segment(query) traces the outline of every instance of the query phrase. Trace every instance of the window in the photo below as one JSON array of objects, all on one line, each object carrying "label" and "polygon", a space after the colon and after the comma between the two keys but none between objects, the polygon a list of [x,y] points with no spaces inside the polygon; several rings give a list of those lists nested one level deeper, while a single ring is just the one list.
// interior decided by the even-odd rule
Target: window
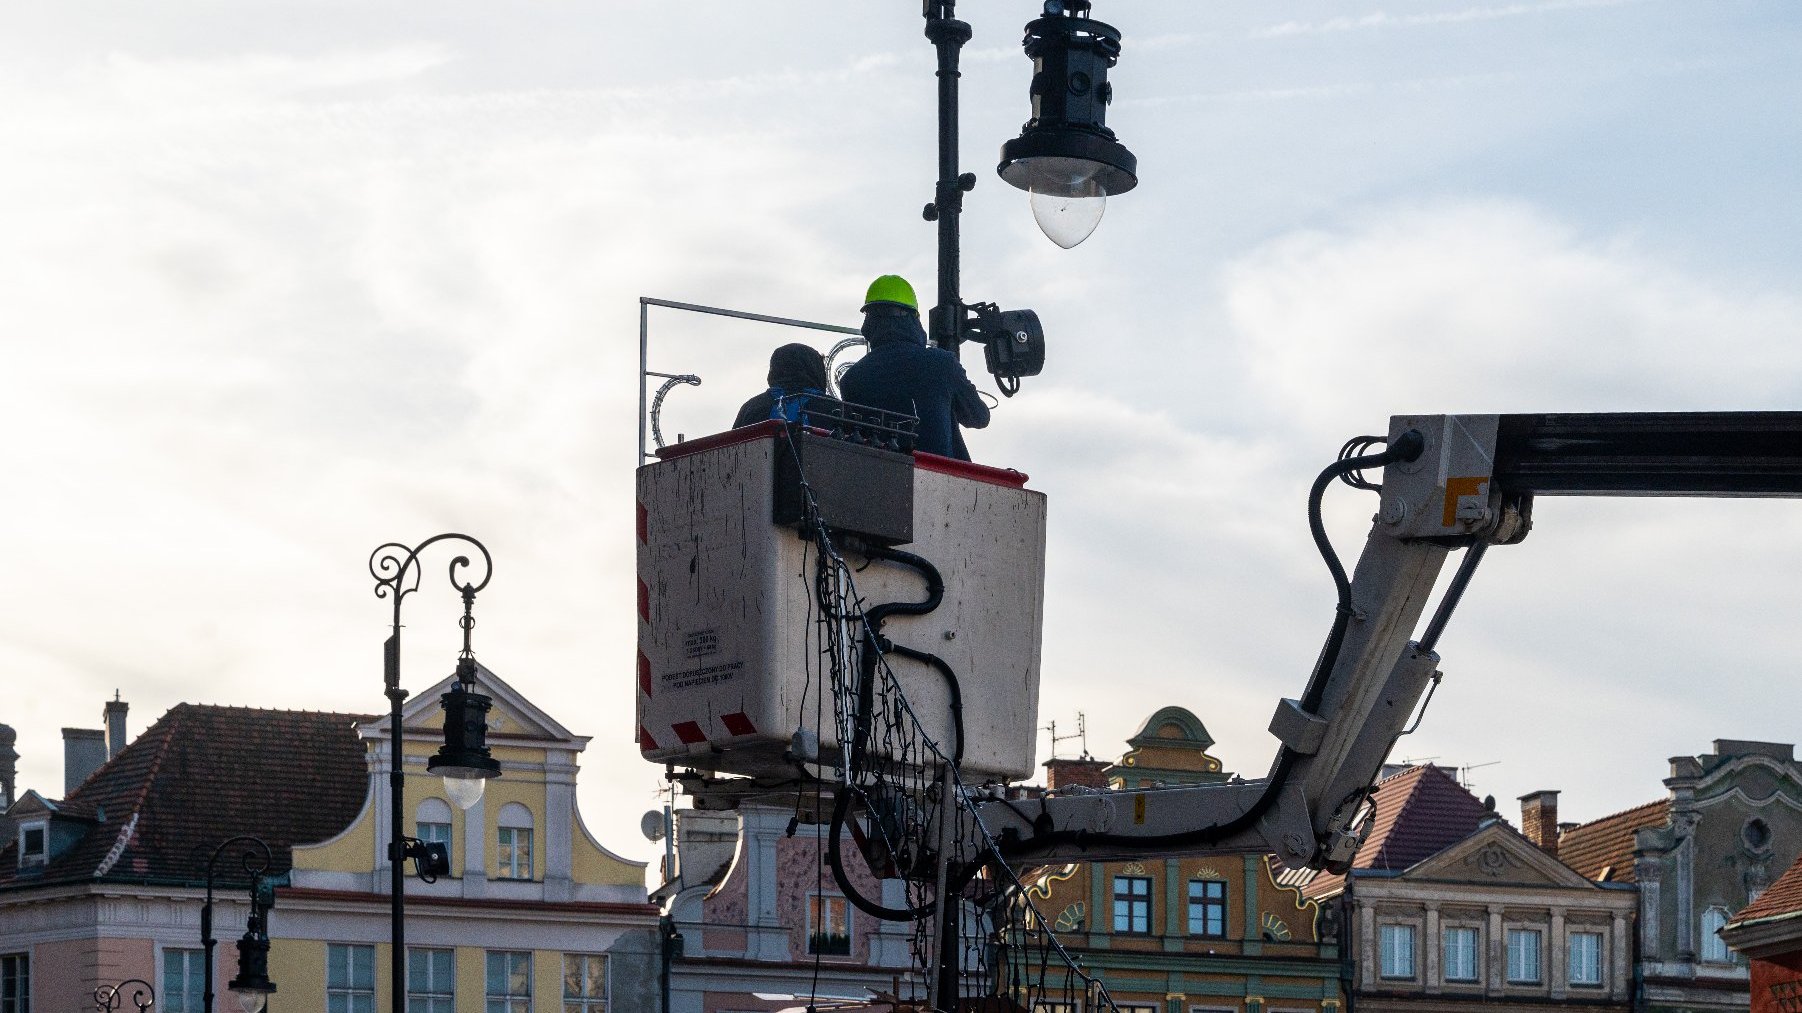
[{"label": "window", "polygon": [[204,997],[204,967],[203,950],[168,948],[163,950],[161,982],[158,988],[156,1008],[163,1013],[202,1013]]},{"label": "window", "polygon": [[564,954],[563,959],[563,981],[564,1013],[606,1013],[608,1000],[607,959],[604,955]]},{"label": "window", "polygon": [[1117,933],[1129,933],[1148,934],[1150,930],[1150,877],[1115,876],[1114,883],[1113,931]]},{"label": "window", "polygon": [[1535,984],[1541,982],[1541,932],[1536,929],[1508,929],[1506,936],[1507,964],[1507,980],[1512,983],[1523,984]]},{"label": "window", "polygon": [[421,841],[444,844],[449,854],[452,832],[452,817],[450,807],[444,800],[433,797],[422,800],[417,810],[416,835]]},{"label": "window", "polygon": [[486,973],[485,982],[486,1002],[485,1013],[531,1013],[532,953],[523,951],[488,951],[486,955]]},{"label": "window", "polygon": [[0,955],[0,1013],[30,1013],[30,989],[29,956],[24,953]]},{"label": "window", "polygon": [[1446,982],[1474,982],[1478,980],[1477,961],[1477,929],[1470,927],[1447,927],[1443,934],[1443,977]]},{"label": "window", "polygon": [[1570,985],[1598,986],[1602,984],[1601,968],[1602,934],[1594,932],[1571,932],[1568,942],[1568,975]]},{"label": "window", "polygon": [[529,880],[533,878],[532,829],[532,815],[526,807],[517,803],[508,803],[501,809],[498,819],[497,879]]},{"label": "window", "polygon": [[1727,922],[1727,913],[1722,907],[1710,907],[1703,914],[1701,920],[1701,959],[1706,962],[1721,963],[1730,963],[1733,959],[1726,942],[1718,934]]},{"label": "window", "polygon": [[374,947],[369,945],[327,944],[326,987],[326,1013],[375,1013],[374,990]]},{"label": "window", "polygon": [[1224,938],[1226,934],[1226,883],[1218,880],[1191,880],[1188,884],[1188,933],[1193,936]]},{"label": "window", "polygon": [[1412,979],[1415,974],[1415,929],[1413,925],[1393,924],[1379,925],[1380,974],[1383,978]]},{"label": "window", "polygon": [[451,949],[409,947],[408,952],[407,1013],[454,1013],[455,979],[455,951]]},{"label": "window", "polygon": [[47,825],[41,822],[21,826],[19,834],[19,862],[21,866],[44,864],[47,860]]},{"label": "window", "polygon": [[849,956],[851,952],[851,940],[848,905],[845,897],[812,894],[809,898],[807,928],[808,934],[807,953],[834,956]]}]

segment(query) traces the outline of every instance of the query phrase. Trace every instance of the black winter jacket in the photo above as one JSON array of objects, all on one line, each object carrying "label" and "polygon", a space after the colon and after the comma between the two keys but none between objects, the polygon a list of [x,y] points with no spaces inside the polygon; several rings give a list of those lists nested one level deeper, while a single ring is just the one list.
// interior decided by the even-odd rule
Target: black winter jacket
[{"label": "black winter jacket", "polygon": [[869,344],[869,352],[849,369],[840,384],[844,400],[897,413],[916,415],[919,420],[917,450],[963,460],[970,460],[958,425],[981,429],[989,424],[990,414],[954,353],[930,346],[917,314],[904,308],[876,305],[866,310],[862,332]]}]

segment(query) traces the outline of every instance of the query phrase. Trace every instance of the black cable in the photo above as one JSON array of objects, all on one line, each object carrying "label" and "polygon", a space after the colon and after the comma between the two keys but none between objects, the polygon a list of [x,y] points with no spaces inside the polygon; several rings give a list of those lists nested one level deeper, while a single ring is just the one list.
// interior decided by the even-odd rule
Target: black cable
[{"label": "black cable", "polygon": [[960,684],[954,671],[944,660],[935,655],[897,644],[890,643],[889,651],[915,661],[927,664],[941,675],[947,686],[955,736],[955,747],[953,753],[953,763],[960,768],[965,753],[965,727]]},{"label": "black cable", "polygon": [[[1321,522],[1320,505],[1326,487],[1335,479],[1362,469],[1415,460],[1424,451],[1424,438],[1416,431],[1409,429],[1380,453],[1342,458],[1322,471],[1311,487],[1308,502],[1310,530],[1334,580],[1337,596],[1335,620],[1300,701],[1304,711],[1311,713],[1320,705],[1337,660],[1352,613],[1350,582]],[[1263,792],[1245,812],[1226,821],[1188,831],[1146,837],[1085,831],[1053,831],[1022,839],[1011,845],[1000,844],[1006,854],[1022,854],[1065,843],[1074,843],[1080,848],[1092,843],[1098,845],[1183,846],[1216,842],[1255,825],[1275,802],[1285,785],[1299,756],[1284,746],[1277,755]]]}]

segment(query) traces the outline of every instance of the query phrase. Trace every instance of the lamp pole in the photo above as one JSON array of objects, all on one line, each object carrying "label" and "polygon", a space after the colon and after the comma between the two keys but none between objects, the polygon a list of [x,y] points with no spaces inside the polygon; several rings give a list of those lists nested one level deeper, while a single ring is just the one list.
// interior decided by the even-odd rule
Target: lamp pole
[{"label": "lamp pole", "polygon": [[926,38],[936,47],[938,63],[938,173],[933,202],[925,206],[923,218],[937,224],[937,270],[938,302],[929,313],[930,334],[933,344],[956,353],[961,337],[964,310],[960,290],[960,220],[963,193],[973,190],[977,180],[974,173],[959,173],[959,89],[961,48],[972,38],[972,26],[955,18],[955,0],[923,0]]},{"label": "lamp pole", "polygon": [[268,994],[276,990],[267,975],[268,934],[266,909],[261,894],[263,875],[272,863],[272,853],[267,843],[253,835],[239,835],[220,844],[209,859],[206,875],[206,895],[201,917],[201,928],[204,956],[203,1011],[214,1013],[214,955],[213,916],[215,869],[219,859],[231,846],[245,845],[240,861],[244,872],[249,876],[251,905],[246,934],[239,943],[239,973],[228,986],[240,996],[240,1003],[248,1010],[252,1005],[260,1012]]},{"label": "lamp pole", "polygon": [[155,1006],[156,997],[154,987],[142,979],[132,978],[115,985],[103,985],[96,988],[93,994],[96,1013],[109,1013],[120,1008],[125,1000],[123,993],[127,986],[134,986],[130,1000],[138,1013],[144,1013]]},{"label": "lamp pole", "polygon": [[[492,575],[492,558],[481,542],[461,533],[443,533],[427,539],[411,549],[400,543],[384,543],[371,554],[368,571],[376,579],[375,594],[392,600],[391,632],[384,645],[385,692],[390,704],[391,762],[390,778],[391,952],[391,1008],[394,1013],[405,1013],[405,860],[431,860],[426,844],[404,834],[404,767],[402,705],[408,694],[400,685],[400,646],[401,610],[406,597],[418,589],[421,579],[420,553],[436,543],[447,541],[466,543],[482,556],[481,581],[459,580],[459,574],[471,566],[470,556],[458,555],[448,563],[449,582],[462,596],[465,612],[459,622],[464,637],[457,665],[458,684],[441,698],[446,712],[444,748],[428,762],[428,770],[441,771],[446,779],[448,795],[463,809],[475,803],[484,779],[500,775],[499,766],[489,755],[484,743],[489,699],[473,692],[476,668],[470,643],[475,595],[486,586]],[[474,781],[474,790],[463,792],[448,790],[452,781]]]}]

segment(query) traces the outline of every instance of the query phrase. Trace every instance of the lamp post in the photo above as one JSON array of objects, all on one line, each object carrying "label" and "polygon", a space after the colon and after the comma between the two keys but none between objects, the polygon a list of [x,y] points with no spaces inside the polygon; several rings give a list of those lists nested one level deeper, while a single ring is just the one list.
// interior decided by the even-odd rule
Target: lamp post
[{"label": "lamp post", "polygon": [[[1099,222],[1108,195],[1126,192],[1136,185],[1136,159],[1105,125],[1105,110],[1113,95],[1105,74],[1118,60],[1121,36],[1115,28],[1090,19],[1091,0],[1044,0],[1043,15],[1026,25],[1025,52],[1035,62],[1031,86],[1032,114],[1019,136],[1003,145],[997,172],[1009,184],[1029,192],[1034,215],[1044,233],[1061,247],[1071,248],[1085,239]],[[1043,367],[1044,341],[1037,315],[1030,310],[1001,311],[995,303],[964,303],[960,289],[959,221],[964,193],[974,189],[978,177],[958,170],[960,51],[973,35],[970,25],[955,18],[955,0],[922,0],[926,35],[938,52],[938,174],[933,201],[924,207],[923,217],[938,226],[938,301],[928,316],[932,343],[955,353],[963,340],[983,342],[987,367],[1005,396],[1017,393],[1020,377],[1036,375]]]},{"label": "lamp post", "polygon": [[130,1001],[139,1013],[144,1013],[155,1006],[155,990],[149,983],[141,979],[132,978],[115,985],[102,985],[94,990],[93,997],[97,1013],[110,1013],[115,1010],[119,1010],[125,1000],[123,993],[128,986],[134,986]]},{"label": "lamp post", "polygon": [[213,914],[215,869],[220,856],[235,845],[245,845],[240,862],[249,879],[251,907],[245,934],[239,941],[239,973],[228,984],[244,1013],[262,1013],[269,994],[276,991],[276,985],[268,979],[268,955],[270,943],[267,928],[267,905],[263,897],[263,875],[273,859],[267,842],[250,835],[239,835],[220,844],[209,859],[206,876],[206,896],[202,911],[201,930],[204,954],[203,1011],[214,1013],[214,957]]},{"label": "lamp post", "polygon": [[449,562],[449,581],[462,597],[465,612],[459,622],[464,637],[456,668],[457,683],[440,698],[445,717],[443,746],[427,763],[428,771],[441,774],[451,801],[465,811],[480,800],[485,779],[500,776],[500,768],[485,745],[486,715],[492,699],[475,692],[476,665],[470,643],[475,596],[492,578],[492,558],[484,545],[467,535],[445,532],[410,548],[398,543],[383,543],[370,556],[369,571],[376,581],[375,595],[392,599],[391,633],[384,645],[385,690],[391,708],[390,841],[388,852],[391,870],[391,1007],[394,1013],[405,1013],[404,863],[413,858],[423,878],[430,879],[449,870],[444,846],[404,835],[404,769],[402,705],[408,694],[400,685],[400,646],[401,610],[406,597],[418,589],[421,577],[420,553],[437,542],[463,542],[480,553],[483,565],[480,582],[459,579],[459,573],[472,565],[469,556],[459,554]]}]

